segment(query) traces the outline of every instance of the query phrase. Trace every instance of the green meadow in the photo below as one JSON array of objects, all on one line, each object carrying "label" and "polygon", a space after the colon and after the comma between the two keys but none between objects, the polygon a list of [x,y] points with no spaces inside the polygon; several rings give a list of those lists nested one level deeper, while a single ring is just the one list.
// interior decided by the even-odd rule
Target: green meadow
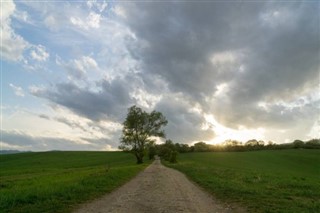
[{"label": "green meadow", "polygon": [[190,153],[178,155],[178,164],[171,164],[164,162],[166,165],[179,170],[184,173],[192,180],[197,183],[210,192],[216,197],[228,203],[234,203],[243,206],[250,212],[295,212],[299,213],[306,212],[320,212],[320,150],[278,150],[274,151],[234,152],[224,152]]},{"label": "green meadow", "polygon": [[68,212],[77,207],[77,204],[90,200],[109,192],[123,184],[129,180],[146,167],[149,163],[139,165],[135,164],[135,157],[131,154],[120,152],[43,152],[41,153],[27,153],[4,155],[0,155],[0,206],[1,212],[64,212]]}]

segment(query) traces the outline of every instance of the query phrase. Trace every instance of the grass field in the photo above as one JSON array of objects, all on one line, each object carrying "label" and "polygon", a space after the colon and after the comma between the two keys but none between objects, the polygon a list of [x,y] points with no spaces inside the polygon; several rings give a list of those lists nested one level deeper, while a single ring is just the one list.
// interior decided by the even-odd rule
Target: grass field
[{"label": "grass field", "polygon": [[280,150],[278,151],[235,152],[213,153],[196,153],[180,154],[178,157],[178,164],[165,164],[181,171],[194,181],[212,193],[218,198],[226,202],[237,203],[247,208],[249,212],[300,212],[320,212],[320,150]]},{"label": "grass field", "polygon": [[133,155],[127,153],[117,152],[44,152],[42,153],[27,153],[7,155],[0,156],[0,212],[7,212],[68,212],[84,201],[89,200],[112,190],[126,182],[147,166],[148,163],[141,165],[134,164],[136,161]]}]

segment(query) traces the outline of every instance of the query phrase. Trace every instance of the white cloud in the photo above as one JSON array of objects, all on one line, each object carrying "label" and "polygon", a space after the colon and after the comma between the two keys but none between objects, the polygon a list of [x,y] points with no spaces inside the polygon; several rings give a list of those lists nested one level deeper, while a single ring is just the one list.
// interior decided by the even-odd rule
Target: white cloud
[{"label": "white cloud", "polygon": [[161,100],[162,96],[163,95],[154,95],[149,93],[144,89],[136,88],[135,90],[130,93],[130,94],[136,101],[139,105],[148,109],[153,109],[157,103]]},{"label": "white cloud", "polygon": [[231,51],[228,51],[224,52],[214,53],[211,58],[211,60],[212,64],[216,65],[230,63],[234,63],[237,57],[236,53],[230,52]]},{"label": "white cloud", "polygon": [[87,18],[87,25],[90,27],[95,28],[99,28],[100,26],[101,15],[93,12],[90,12],[89,16]]},{"label": "white cloud", "polygon": [[86,27],[85,23],[84,20],[83,22],[81,18],[77,17],[70,17],[70,22],[74,25],[84,28]]},{"label": "white cloud", "polygon": [[101,15],[94,12],[90,12],[90,13],[86,18],[85,20],[79,17],[72,17],[70,18],[70,22],[74,25],[75,25],[83,29],[85,29],[87,30],[91,28],[98,28],[100,27]]},{"label": "white cloud", "polygon": [[59,28],[59,23],[58,25],[56,18],[52,15],[47,16],[44,20],[44,23],[46,27],[52,31],[57,31]]},{"label": "white cloud", "polygon": [[[96,61],[92,58],[88,56],[83,56],[81,61],[79,61],[79,62],[82,68],[83,67],[88,69],[93,68],[94,68],[94,69],[98,67],[98,65]],[[77,59],[76,61],[78,62]]]},{"label": "white cloud", "polygon": [[82,57],[78,59],[70,60],[69,62],[65,62],[61,60],[61,58],[57,56],[56,59],[56,64],[62,66],[67,70],[69,74],[69,78],[76,79],[81,79],[84,77],[87,72],[87,71],[96,70],[98,69],[98,65],[97,63],[92,57],[88,56],[82,56]]},{"label": "white cloud", "polygon": [[29,90],[31,94],[35,95],[39,95],[45,92],[46,91],[45,86],[39,86],[31,85],[30,87],[29,85]]},{"label": "white cloud", "polygon": [[108,4],[107,2],[103,1],[104,2],[99,2],[96,0],[90,0],[88,1],[87,2],[87,6],[91,9],[95,8],[96,9],[100,12],[102,12],[107,8]]},{"label": "white cloud", "polygon": [[1,32],[2,30],[1,39],[1,45],[2,55],[3,59],[11,61],[21,61],[25,63],[26,67],[32,68],[32,66],[28,64],[28,62],[23,55],[26,50],[30,50],[30,55],[32,59],[39,61],[46,61],[50,54],[45,51],[45,47],[41,45],[36,46],[29,43],[21,36],[15,33],[15,32],[11,25],[11,19],[14,18],[20,21],[27,23],[32,24],[32,22],[27,12],[25,11],[21,11],[17,10],[15,4],[11,1],[1,2],[2,9],[1,12]]},{"label": "white cloud", "polygon": [[2,8],[1,13],[1,23],[2,23],[8,19],[10,19],[10,16],[14,13],[15,9],[15,4],[13,3],[14,2],[9,0],[5,2],[1,2],[2,4],[1,3]]},{"label": "white cloud", "polygon": [[14,84],[11,83],[9,84],[10,86],[14,91],[15,95],[22,97],[23,97],[25,96],[24,92],[22,88],[14,85]]},{"label": "white cloud", "polygon": [[127,16],[126,12],[124,8],[118,5],[116,5],[116,6],[112,8],[112,10],[116,15],[121,17],[123,18],[127,18]]},{"label": "white cloud", "polygon": [[215,93],[214,92],[214,97],[218,97],[225,96],[229,89],[229,85],[226,83],[222,83],[218,85],[217,84],[216,89],[217,89]]},{"label": "white cloud", "polygon": [[265,102],[261,101],[257,103],[257,106],[261,109],[267,112],[270,112],[270,107],[267,102]]},{"label": "white cloud", "polygon": [[29,44],[28,42],[24,40],[21,36],[15,33],[11,26],[11,18],[14,14],[16,9],[14,4],[13,1],[7,1],[5,2],[1,2],[1,20],[0,18],[1,26],[1,46],[2,56],[5,60],[14,61],[18,61],[23,59],[23,53],[26,48],[28,48]]},{"label": "white cloud", "polygon": [[22,22],[28,23],[29,24],[33,24],[32,20],[31,20],[29,15],[27,11],[19,11],[17,9],[13,15],[14,18]]},{"label": "white cloud", "polygon": [[46,52],[46,48],[44,46],[40,45],[36,46],[35,46],[33,50],[31,50],[31,56],[34,60],[41,61],[46,61],[49,57],[50,56],[48,52]]},{"label": "white cloud", "polygon": [[91,9],[95,3],[97,1],[93,0],[89,0],[88,2],[87,0],[87,6]]},{"label": "white cloud", "polygon": [[269,112],[273,109],[277,107],[281,107],[283,109],[283,113],[287,112],[291,112],[295,110],[302,110],[309,105],[309,106],[313,104],[314,104],[316,109],[320,109],[319,105],[316,104],[320,102],[320,100],[319,89],[313,89],[315,90],[306,91],[305,94],[300,94],[300,96],[286,100],[282,98],[281,100],[270,100],[266,99],[265,101],[259,101],[257,104],[258,107],[263,110],[267,112]]}]

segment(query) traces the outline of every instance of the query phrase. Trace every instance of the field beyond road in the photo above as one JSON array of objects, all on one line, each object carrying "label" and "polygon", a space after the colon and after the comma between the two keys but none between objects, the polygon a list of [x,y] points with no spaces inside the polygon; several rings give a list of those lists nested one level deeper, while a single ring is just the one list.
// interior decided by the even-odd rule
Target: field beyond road
[{"label": "field beyond road", "polygon": [[113,190],[129,180],[146,167],[149,163],[141,165],[135,164],[135,159],[132,154],[120,152],[44,152],[42,153],[25,153],[0,156],[0,206],[1,212],[42,212],[68,212],[75,208],[77,204],[100,196]]},{"label": "field beyond road", "polygon": [[242,152],[198,153],[179,154],[178,158],[179,164],[165,164],[171,167],[179,170],[184,173],[191,179],[223,201],[238,204],[247,207],[248,212],[300,212],[319,212],[320,208],[320,150],[272,150],[268,151]]}]

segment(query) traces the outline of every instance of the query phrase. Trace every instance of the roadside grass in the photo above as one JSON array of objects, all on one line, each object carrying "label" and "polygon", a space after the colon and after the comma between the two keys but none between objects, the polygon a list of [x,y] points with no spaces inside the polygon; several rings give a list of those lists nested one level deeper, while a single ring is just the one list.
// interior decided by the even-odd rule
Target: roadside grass
[{"label": "roadside grass", "polygon": [[0,156],[0,212],[42,212],[69,212],[76,208],[79,203],[87,201],[109,192],[123,184],[129,180],[146,167],[150,162],[140,165],[135,164],[135,159],[132,154],[120,152],[44,152],[40,153],[25,153]]},{"label": "roadside grass", "polygon": [[288,212],[293,213],[314,212],[320,212],[320,150],[276,150],[272,151],[238,152],[194,153],[180,154],[178,157],[178,164],[163,163],[168,166],[177,169],[184,173],[191,179],[210,192],[217,198],[229,203],[236,203],[246,207],[249,212]]}]

